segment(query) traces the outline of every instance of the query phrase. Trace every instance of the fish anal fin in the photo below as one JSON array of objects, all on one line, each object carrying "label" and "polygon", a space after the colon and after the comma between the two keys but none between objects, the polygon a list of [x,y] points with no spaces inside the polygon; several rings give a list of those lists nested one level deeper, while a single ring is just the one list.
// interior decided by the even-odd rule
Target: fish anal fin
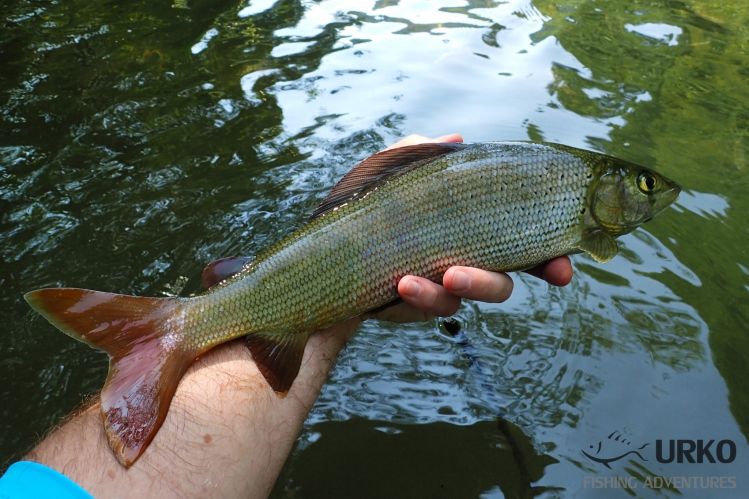
[{"label": "fish anal fin", "polygon": [[616,240],[613,236],[602,230],[586,231],[577,246],[578,249],[590,254],[593,259],[601,264],[609,261],[618,253],[618,246]]},{"label": "fish anal fin", "polygon": [[216,260],[206,265],[202,272],[202,285],[206,290],[226,280],[240,272],[252,259],[251,257],[235,256]]},{"label": "fish anal fin", "polygon": [[444,143],[426,143],[400,147],[379,152],[362,161],[349,171],[333,188],[312,215],[310,219],[315,219],[351,199],[357,194],[368,191],[379,185],[387,179],[419,166],[425,162],[462,149],[468,146],[461,143]]},{"label": "fish anal fin", "polygon": [[128,467],[134,463],[153,439],[164,420],[180,379],[198,352],[186,351],[183,346],[184,333],[181,329],[180,320],[174,320],[181,312],[182,303],[179,299],[138,297],[72,288],[35,290],[25,295],[26,300],[52,324],[70,336],[107,352],[110,358],[109,372],[101,394],[101,408],[106,434],[115,456],[123,466]]},{"label": "fish anal fin", "polygon": [[282,394],[287,393],[298,374],[306,344],[310,333],[291,333],[284,335],[270,335],[262,334],[249,334],[245,341],[259,370],[273,390]]}]

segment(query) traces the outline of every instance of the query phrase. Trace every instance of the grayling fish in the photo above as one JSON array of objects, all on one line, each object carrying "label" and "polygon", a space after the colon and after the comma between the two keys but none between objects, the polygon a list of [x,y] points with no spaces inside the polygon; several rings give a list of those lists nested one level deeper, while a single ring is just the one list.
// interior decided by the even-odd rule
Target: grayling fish
[{"label": "grayling fish", "polygon": [[101,394],[101,407],[109,442],[122,465],[129,466],[140,456],[161,426],[180,378],[195,357],[226,341],[246,335],[252,355],[273,389],[286,392],[297,375],[306,341],[313,332],[397,300],[397,283],[404,275],[417,275],[439,282],[449,266],[464,265],[499,271],[527,269],[558,256],[583,251],[603,263],[618,252],[615,237],[628,233],[675,201],[681,189],[673,182],[648,169],[604,155],[555,144],[510,142],[476,144],[421,144],[380,152],[362,162],[340,181],[305,226],[260,253],[254,261],[224,260],[208,267],[206,275],[213,286],[204,295],[188,298],[144,298],[71,288],[37,290],[24,295],[32,307],[65,333],[110,354],[110,371]]}]

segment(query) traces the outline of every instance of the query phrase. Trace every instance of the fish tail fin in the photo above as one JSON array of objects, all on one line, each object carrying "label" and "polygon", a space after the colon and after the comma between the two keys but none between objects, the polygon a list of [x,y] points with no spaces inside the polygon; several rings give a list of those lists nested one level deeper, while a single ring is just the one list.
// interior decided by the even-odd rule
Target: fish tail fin
[{"label": "fish tail fin", "polygon": [[111,447],[119,462],[127,467],[134,463],[152,440],[163,422],[180,379],[198,352],[186,351],[181,321],[185,300],[177,298],[154,298],[130,296],[73,288],[49,288],[29,292],[24,297],[30,305],[56,327],[70,336],[108,353],[110,358],[109,372],[101,394],[101,407],[106,433]]}]

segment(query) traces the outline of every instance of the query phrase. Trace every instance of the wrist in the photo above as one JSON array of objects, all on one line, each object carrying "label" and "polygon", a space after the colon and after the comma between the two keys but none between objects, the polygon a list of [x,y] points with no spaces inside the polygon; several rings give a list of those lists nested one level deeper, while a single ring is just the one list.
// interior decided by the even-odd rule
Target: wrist
[{"label": "wrist", "polygon": [[120,466],[109,448],[103,429],[98,404],[80,412],[47,437],[28,457],[64,473],[95,496],[129,495],[260,496],[268,494],[340,350],[361,321],[353,319],[311,336],[307,345],[299,374],[286,396],[279,396],[271,389],[257,368],[242,340],[220,346],[196,361],[185,374],[176,392],[164,424],[143,456],[129,470]]},{"label": "wrist", "polygon": [[201,457],[200,472],[191,477],[212,480],[221,477],[224,484],[231,483],[234,489],[219,488],[204,491],[224,495],[259,496],[268,495],[295,441],[307,415],[314,403],[340,351],[362,321],[356,318],[312,335],[306,346],[299,373],[287,394],[277,394],[270,387],[257,367],[242,340],[226,344],[200,359],[188,370],[174,399],[170,415],[174,414],[174,420],[165,436],[176,443],[175,454]]}]

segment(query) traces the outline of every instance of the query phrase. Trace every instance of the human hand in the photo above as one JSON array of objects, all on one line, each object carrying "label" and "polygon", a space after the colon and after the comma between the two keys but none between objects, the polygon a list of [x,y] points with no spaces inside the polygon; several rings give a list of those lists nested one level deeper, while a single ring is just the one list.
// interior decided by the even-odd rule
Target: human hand
[{"label": "human hand", "polygon": [[[399,281],[398,292],[403,302],[371,315],[375,318],[395,322],[414,322],[428,320],[436,316],[451,316],[457,311],[463,298],[493,303],[502,302],[509,298],[513,289],[513,281],[506,273],[492,272],[470,267],[456,266],[447,270],[443,277],[442,286],[427,279],[415,276],[405,276]],[[563,255],[527,271],[531,274],[553,285],[564,286],[570,282],[573,272],[569,258]],[[411,135],[388,147],[388,149],[423,143],[448,142],[463,142],[463,137],[458,134],[450,134],[433,139],[417,135]]]},{"label": "human hand", "polygon": [[[95,404],[68,419],[48,435],[26,458],[62,471],[96,497],[118,496],[125,490],[132,496],[168,496],[267,497],[340,350],[359,325],[361,318],[356,317],[329,327],[325,332],[311,336],[306,346],[298,375],[286,396],[280,397],[273,392],[243,341],[228,342],[203,355],[188,369],[178,387],[163,425],[146,453],[129,470],[119,466],[109,447],[101,421],[100,406]],[[407,321],[422,320],[435,315],[450,315],[457,310],[461,297],[493,302],[504,301],[512,292],[512,281],[506,274],[465,267],[452,267],[444,276],[442,286],[419,277],[406,276],[399,283],[398,290],[405,303],[389,309],[378,317]],[[554,284],[563,285],[570,281],[572,270],[568,258],[558,258],[530,272]],[[393,146],[402,146],[430,141],[461,142],[460,135],[449,135],[435,139],[411,136]]]}]

